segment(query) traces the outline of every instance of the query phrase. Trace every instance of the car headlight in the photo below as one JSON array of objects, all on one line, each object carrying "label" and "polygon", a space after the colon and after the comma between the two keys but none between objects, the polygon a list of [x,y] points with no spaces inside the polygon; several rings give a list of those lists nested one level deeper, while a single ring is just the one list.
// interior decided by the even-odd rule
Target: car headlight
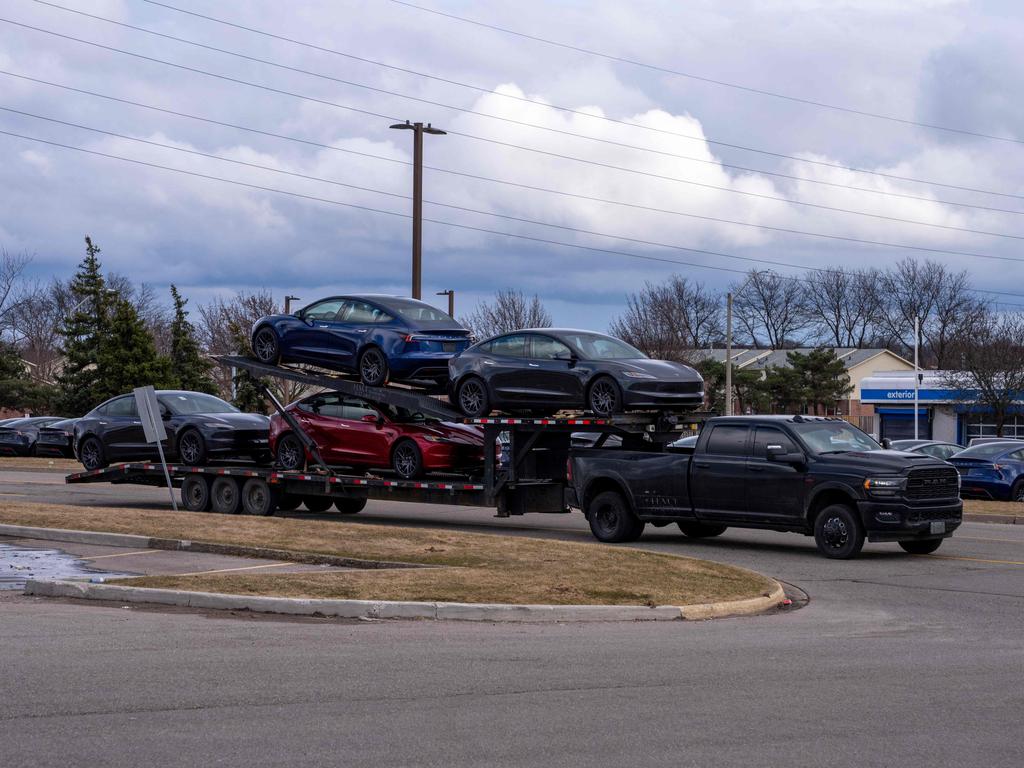
[{"label": "car headlight", "polygon": [[233,428],[231,425],[225,424],[221,422],[208,421],[206,422],[202,422],[202,426],[214,430],[229,430]]},{"label": "car headlight", "polygon": [[626,377],[638,379],[654,379],[657,377],[654,375],[637,371],[625,371],[624,374]]},{"label": "car headlight", "polygon": [[880,496],[894,496],[906,487],[906,478],[902,477],[870,477],[864,480],[864,488],[873,495]]},{"label": "car headlight", "polygon": [[425,441],[433,443],[449,443],[454,442],[448,438],[431,435],[424,435],[423,438]]}]

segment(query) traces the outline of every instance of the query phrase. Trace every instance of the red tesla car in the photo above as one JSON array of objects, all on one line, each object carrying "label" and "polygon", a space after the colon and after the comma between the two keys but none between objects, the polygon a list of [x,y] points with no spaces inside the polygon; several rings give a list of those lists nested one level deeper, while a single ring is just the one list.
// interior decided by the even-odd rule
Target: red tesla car
[{"label": "red tesla car", "polygon": [[[289,405],[286,410],[297,419],[303,430],[315,443],[326,464],[367,468],[391,468],[403,478],[415,478],[426,472],[442,470],[467,470],[481,467],[484,461],[483,432],[479,427],[438,421],[404,409],[384,404],[373,404],[359,398],[339,393],[326,392],[310,396]],[[270,446],[279,466],[287,470],[300,470],[309,458],[301,442],[280,414],[273,414],[270,424]]]}]

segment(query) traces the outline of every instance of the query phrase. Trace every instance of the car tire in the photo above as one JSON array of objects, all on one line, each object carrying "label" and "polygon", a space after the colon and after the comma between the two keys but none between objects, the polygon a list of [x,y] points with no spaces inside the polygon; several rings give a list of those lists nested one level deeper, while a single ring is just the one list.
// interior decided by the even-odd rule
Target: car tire
[{"label": "car tire", "polygon": [[824,508],[816,518],[814,528],[814,537],[819,552],[826,557],[832,559],[850,559],[856,556],[862,549],[865,537],[864,527],[851,507],[841,504],[835,504]]},{"label": "car tire", "polygon": [[217,513],[230,515],[239,514],[242,508],[242,500],[241,487],[235,478],[221,476],[215,478],[211,486],[212,510]]},{"label": "car tire", "polygon": [[78,453],[79,459],[85,469],[90,471],[104,468],[110,465],[107,458],[102,444],[98,438],[90,436],[84,439],[79,447]]},{"label": "car tire", "polygon": [[599,541],[610,543],[630,542],[639,539],[645,527],[645,523],[637,518],[622,494],[616,491],[607,491],[597,495],[589,504],[587,517],[593,534]]},{"label": "car tire", "polygon": [[190,428],[182,432],[178,439],[177,448],[177,454],[179,461],[186,465],[193,466],[204,466],[207,462],[207,450],[205,440],[198,430]]},{"label": "car tire", "polygon": [[716,537],[724,533],[727,529],[726,525],[682,521],[677,523],[680,530],[683,534],[689,538],[707,538]]},{"label": "car tire", "polygon": [[406,439],[398,442],[392,450],[392,468],[399,476],[406,480],[415,479],[423,473],[423,464],[422,453],[417,444],[412,440]]},{"label": "car tire", "polygon": [[360,379],[364,385],[375,387],[382,387],[387,383],[389,376],[388,361],[382,350],[376,347],[370,347],[363,351],[359,358],[358,367]]},{"label": "car tire", "polygon": [[622,394],[619,386],[610,376],[600,376],[593,381],[587,390],[587,408],[596,415],[602,417],[609,417],[621,411],[622,405]]},{"label": "car tire", "polygon": [[209,480],[201,474],[191,474],[184,477],[182,481],[180,493],[182,505],[186,510],[196,512],[207,512],[211,510],[212,504],[211,488]]},{"label": "car tire", "polygon": [[1010,499],[1011,501],[1024,502],[1024,479],[1018,479],[1011,488]]},{"label": "car tire", "polygon": [[930,554],[938,550],[944,540],[941,537],[936,539],[908,540],[898,542],[901,548],[909,554],[920,555],[925,555]]},{"label": "car tire", "polygon": [[456,405],[467,418],[482,418],[490,414],[490,405],[486,382],[477,376],[469,376],[459,383],[456,392]]},{"label": "car tire", "polygon": [[329,496],[321,496],[307,495],[302,498],[303,504],[307,510],[312,513],[322,513],[327,511],[332,505],[334,500]]},{"label": "car tire", "polygon": [[301,471],[305,468],[306,462],[305,449],[300,440],[293,433],[288,433],[278,438],[276,449],[277,463],[283,471]]},{"label": "car tire", "polygon": [[263,326],[256,331],[252,338],[251,345],[253,353],[257,360],[268,365],[277,365],[280,360],[280,341],[276,332],[270,326]]},{"label": "car tire", "polygon": [[280,494],[278,500],[277,507],[279,511],[292,511],[298,508],[302,503],[302,497],[291,494]]},{"label": "car tire", "polygon": [[261,477],[252,477],[245,481],[241,491],[243,509],[246,514],[258,516],[272,516],[277,508],[279,492]]},{"label": "car tire", "polygon": [[365,507],[367,502],[367,498],[335,498],[334,505],[337,511],[341,514],[347,515],[356,514],[362,511]]}]

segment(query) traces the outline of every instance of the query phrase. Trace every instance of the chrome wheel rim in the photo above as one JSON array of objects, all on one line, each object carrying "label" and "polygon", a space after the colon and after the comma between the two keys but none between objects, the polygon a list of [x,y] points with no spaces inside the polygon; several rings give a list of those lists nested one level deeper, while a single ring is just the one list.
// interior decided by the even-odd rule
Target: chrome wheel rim
[{"label": "chrome wheel rim", "polygon": [[394,459],[394,467],[399,474],[404,477],[409,477],[415,474],[418,465],[415,448],[410,445],[406,444],[396,448]]},{"label": "chrome wheel rim", "polygon": [[459,400],[463,411],[468,414],[478,414],[482,408],[484,396],[482,386],[473,379],[464,383],[461,388]]},{"label": "chrome wheel rim", "polygon": [[614,410],[616,405],[617,395],[614,385],[610,382],[606,381],[599,381],[592,388],[590,400],[591,407],[594,412],[604,415],[610,415]]},{"label": "chrome wheel rim", "polygon": [[257,334],[254,351],[259,359],[264,362],[269,362],[275,357],[277,344],[272,331],[264,330]]},{"label": "chrome wheel rim", "polygon": [[182,439],[179,448],[179,452],[183,461],[187,464],[194,464],[198,459],[200,452],[199,437],[193,433],[188,433]]},{"label": "chrome wheel rim", "polygon": [[825,521],[823,528],[823,538],[826,545],[833,549],[840,549],[844,547],[849,539],[849,532],[845,521],[838,517],[832,517]]},{"label": "chrome wheel rim", "polygon": [[294,469],[298,468],[301,462],[301,453],[298,445],[294,438],[285,438],[282,442],[278,452],[279,463],[286,469]]}]

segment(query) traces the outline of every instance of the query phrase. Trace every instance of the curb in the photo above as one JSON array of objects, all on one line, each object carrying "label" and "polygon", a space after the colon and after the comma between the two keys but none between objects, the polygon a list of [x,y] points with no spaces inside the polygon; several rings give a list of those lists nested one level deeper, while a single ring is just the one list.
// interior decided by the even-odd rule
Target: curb
[{"label": "curb", "polygon": [[26,595],[136,603],[144,603],[208,609],[348,618],[393,619],[418,619],[509,622],[679,621],[741,616],[764,612],[781,604],[785,597],[782,586],[776,582],[773,591],[767,595],[737,601],[684,606],[531,605],[313,599],[252,596],[170,590],[68,581],[46,581],[28,580],[24,591]]},{"label": "curb", "polygon": [[367,560],[298,551],[211,543],[177,539],[155,538],[137,535],[0,524],[0,536],[112,546],[120,546],[133,548],[187,551],[210,554],[231,555],[273,560],[285,560],[297,563],[366,569],[432,568],[437,566],[398,562]]},{"label": "curb", "polygon": [[989,523],[993,524],[1024,525],[1024,516],[1008,515],[989,513],[965,513],[963,516],[963,522]]}]

